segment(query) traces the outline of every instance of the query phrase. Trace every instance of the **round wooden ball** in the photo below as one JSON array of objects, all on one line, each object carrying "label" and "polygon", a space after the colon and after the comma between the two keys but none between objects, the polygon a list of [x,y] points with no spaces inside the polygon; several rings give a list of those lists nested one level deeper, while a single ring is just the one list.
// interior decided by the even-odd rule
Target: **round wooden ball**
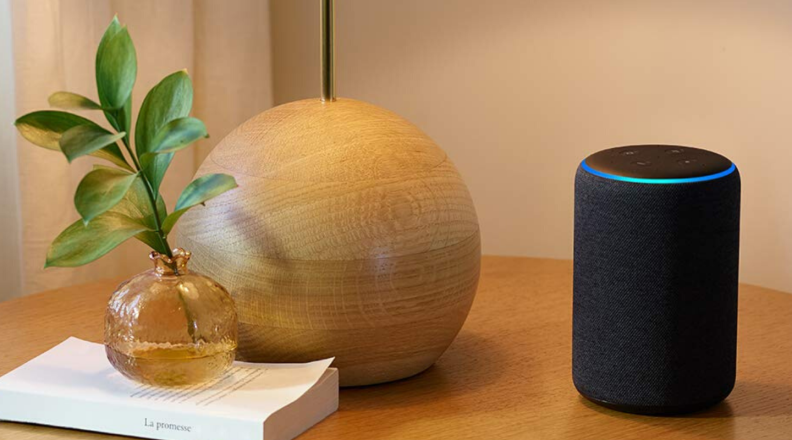
[{"label": "round wooden ball", "polygon": [[447,155],[422,131],[394,113],[368,103],[347,99],[327,103],[314,98],[278,106],[249,120],[219,142],[196,174],[223,173],[234,175],[240,187],[188,212],[181,220],[178,243],[193,252],[192,268],[222,283],[235,299],[239,318],[238,359],[253,362],[302,362],[335,356],[342,386],[365,385],[390,381],[417,374],[432,365],[451,343],[464,323],[474,298],[480,272],[480,239],[476,212],[465,184]]}]

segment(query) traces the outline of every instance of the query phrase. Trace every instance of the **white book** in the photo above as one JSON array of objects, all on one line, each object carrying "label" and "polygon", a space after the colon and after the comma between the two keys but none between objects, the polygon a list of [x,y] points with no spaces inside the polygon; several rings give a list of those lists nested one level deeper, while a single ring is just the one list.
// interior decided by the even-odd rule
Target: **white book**
[{"label": "white book", "polygon": [[338,406],[338,371],[330,366],[332,359],[302,364],[259,364],[236,362],[220,379],[197,386],[180,388],[162,388],[145,385],[129,380],[113,369],[106,357],[103,345],[70,338],[62,343],[0,378],[0,420],[47,425],[114,434],[166,440],[287,440],[295,437],[337,410]]}]

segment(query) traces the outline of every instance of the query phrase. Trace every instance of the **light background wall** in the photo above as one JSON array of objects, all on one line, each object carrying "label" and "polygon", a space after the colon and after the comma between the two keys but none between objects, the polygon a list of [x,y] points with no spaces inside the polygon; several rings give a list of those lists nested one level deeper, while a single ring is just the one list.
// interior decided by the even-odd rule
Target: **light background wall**
[{"label": "light background wall", "polygon": [[[785,0],[736,1],[516,0],[337,0],[338,91],[341,96],[366,100],[398,112],[421,127],[445,149],[468,181],[481,221],[485,253],[560,258],[571,258],[573,177],[580,159],[601,148],[636,143],[679,143],[716,150],[735,160],[743,176],[742,281],[792,291],[792,199],[788,194],[787,168],[792,158],[792,2]],[[5,122],[30,110],[46,108],[46,96],[63,88],[95,97],[92,80],[94,52],[102,31],[115,12],[128,25],[139,52],[140,71],[134,98],[137,108],[147,89],[169,72],[187,67],[195,84],[194,114],[205,120],[212,136],[190,153],[179,153],[165,197],[172,203],[208,151],[235,126],[271,105],[318,95],[318,0],[173,0],[0,0],[0,115]],[[4,122],[0,127],[1,278],[0,299],[110,276],[128,275],[147,266],[144,246],[128,245],[84,269],[42,269],[47,245],[76,215],[69,200],[88,162],[69,167],[63,158],[28,145]]]},{"label": "light background wall", "polygon": [[[478,209],[485,253],[560,258],[572,258],[573,177],[578,163],[588,154],[607,147],[641,143],[666,143],[696,146],[721,152],[738,164],[743,180],[741,281],[792,291],[792,202],[787,175],[792,153],[792,3],[787,0],[735,1],[730,0],[668,1],[405,0],[395,1],[337,0],[337,83],[340,96],[361,99],[389,108],[417,124],[445,149],[466,179]],[[274,0],[271,8],[275,104],[319,95],[317,0]]]}]

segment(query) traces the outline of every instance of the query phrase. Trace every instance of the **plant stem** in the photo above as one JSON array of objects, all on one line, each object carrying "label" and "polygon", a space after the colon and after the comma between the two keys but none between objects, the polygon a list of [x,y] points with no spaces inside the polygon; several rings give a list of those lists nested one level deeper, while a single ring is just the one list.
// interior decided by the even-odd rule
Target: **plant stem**
[{"label": "plant stem", "polygon": [[[167,237],[162,230],[162,225],[159,217],[159,213],[157,208],[156,199],[153,189],[148,179],[142,173],[141,176],[145,184],[153,212],[156,229],[155,231],[163,247],[166,251],[167,256],[172,259],[173,257],[172,251],[167,241]],[[174,264],[173,268],[178,275],[178,270]]]},{"label": "plant stem", "polygon": [[[122,142],[133,163],[134,168],[144,182],[146,190],[153,213],[156,228],[155,232],[168,258],[172,261],[173,257],[172,250],[162,229],[162,224],[160,220],[159,211],[157,207],[157,201],[159,194],[155,194],[153,187],[146,175],[142,172],[140,164],[130,145],[129,138],[128,127],[121,127],[128,133],[122,138]],[[198,343],[197,335],[195,333],[197,326],[194,318],[183,295],[179,292],[179,296],[185,315],[188,333],[194,344]],[[174,261],[170,265],[175,274],[179,276],[178,267]],[[113,117],[118,121],[118,114],[114,112]]]},{"label": "plant stem", "polygon": [[[127,137],[126,135],[122,140],[122,141],[133,162],[134,167],[143,181],[144,182],[154,216],[154,220],[156,228],[155,232],[166,254],[169,258],[173,258],[172,250],[162,229],[162,227],[156,201],[158,197],[154,193],[151,183],[142,171],[139,163],[136,157],[133,153]],[[178,270],[173,266],[174,271]]]},{"label": "plant stem", "polygon": [[182,304],[187,322],[187,329],[188,333],[194,344],[198,342],[198,338],[195,332],[197,328],[196,322],[187,304],[186,300],[181,292],[179,292],[179,298]]}]

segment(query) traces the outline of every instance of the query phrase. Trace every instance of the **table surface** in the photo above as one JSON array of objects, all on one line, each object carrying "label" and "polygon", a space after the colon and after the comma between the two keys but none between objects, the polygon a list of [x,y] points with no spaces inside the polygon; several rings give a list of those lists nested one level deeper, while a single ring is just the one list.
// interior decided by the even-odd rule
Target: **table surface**
[{"label": "table surface", "polygon": [[[389,384],[341,390],[340,410],[302,435],[299,440],[346,439],[647,439],[661,435],[678,439],[792,439],[792,295],[754,286],[740,285],[738,376],[735,390],[725,402],[704,412],[681,417],[654,417],[623,414],[599,407],[580,397],[571,382],[571,293],[572,267],[570,261],[503,257],[484,257],[478,294],[466,324],[451,347],[433,367],[418,376]],[[101,342],[105,304],[118,281],[111,281],[61,289],[0,303],[0,375],[5,373],[71,336]],[[121,438],[92,433],[12,423],[0,423],[0,439],[28,440]]]}]

